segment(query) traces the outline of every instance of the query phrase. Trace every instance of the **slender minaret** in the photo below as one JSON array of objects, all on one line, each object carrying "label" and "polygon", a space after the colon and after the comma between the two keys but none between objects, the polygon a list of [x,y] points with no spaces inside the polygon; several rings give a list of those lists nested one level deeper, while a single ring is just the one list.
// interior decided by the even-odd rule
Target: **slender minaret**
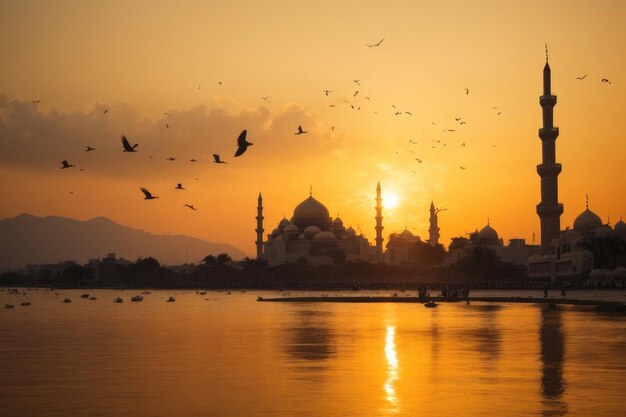
[{"label": "slender minaret", "polygon": [[257,216],[256,218],[257,222],[257,226],[256,230],[257,236],[256,242],[257,259],[261,259],[262,254],[263,250],[263,231],[264,233],[263,224],[263,220],[264,218],[262,214],[263,209],[262,202],[262,196],[260,192],[258,197]]},{"label": "slender minaret", "polygon": [[431,201],[430,210],[430,216],[429,221],[430,225],[429,232],[429,238],[428,243],[433,247],[437,245],[440,235],[439,233],[440,229],[438,226],[438,217],[437,215],[440,210],[436,209],[433,201]]},{"label": "slender minaret", "polygon": [[551,94],[551,71],[548,61],[548,56],[546,51],[546,62],[543,72],[543,94],[540,98],[540,104],[542,108],[543,120],[543,126],[539,131],[539,136],[542,142],[542,163],[536,167],[541,180],[541,200],[536,209],[540,219],[541,237],[541,253],[550,254],[550,245],[553,238],[558,238],[560,231],[560,216],[563,212],[563,205],[558,202],[558,176],[562,169],[561,164],[555,162],[555,142],[559,134],[559,129],[553,125],[553,109],[557,102],[557,97]]},{"label": "slender minaret", "polygon": [[382,233],[383,229],[382,222],[383,219],[382,214],[382,202],[380,182],[379,181],[376,189],[377,193],[376,202],[376,216],[375,218],[376,222],[376,226],[375,231],[376,229],[376,255],[382,255],[383,251],[383,238]]}]

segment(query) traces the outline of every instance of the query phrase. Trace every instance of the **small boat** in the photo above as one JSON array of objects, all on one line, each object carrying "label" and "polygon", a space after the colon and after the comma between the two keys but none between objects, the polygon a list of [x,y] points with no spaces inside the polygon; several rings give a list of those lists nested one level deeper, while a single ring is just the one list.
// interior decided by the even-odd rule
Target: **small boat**
[{"label": "small boat", "polygon": [[207,294],[206,293],[206,291],[202,291],[198,294],[203,295]]},{"label": "small boat", "polygon": [[12,304],[6,304],[5,307],[5,309],[13,309],[14,307],[14,305]]},{"label": "small boat", "polygon": [[141,295],[136,295],[131,298],[132,303],[133,302],[136,302],[143,301],[143,296]]},{"label": "small boat", "polygon": [[147,291],[142,292],[141,294],[147,295],[151,293],[150,292],[146,290]]},{"label": "small boat", "polygon": [[262,296],[258,296],[257,299],[257,301],[263,301],[263,297]]},{"label": "small boat", "polygon": [[120,297],[116,297],[113,301],[113,302],[118,303],[123,303],[123,299]]},{"label": "small boat", "polygon": [[429,308],[434,308],[438,306],[438,304],[431,300],[425,303],[424,302],[424,307]]},{"label": "small boat", "polygon": [[89,300],[97,300],[97,297],[93,296],[89,297]]},{"label": "small boat", "polygon": [[31,302],[23,302],[22,301],[21,306],[31,306]]},{"label": "small boat", "polygon": [[174,297],[170,296],[166,301],[167,302],[174,302],[176,301]]},{"label": "small boat", "polygon": [[87,299],[88,297],[89,299],[89,294],[85,294],[87,293],[83,294],[82,293],[81,298]]},{"label": "small boat", "polygon": [[71,299],[67,298],[66,297],[63,301],[63,303],[70,303],[72,302]]}]

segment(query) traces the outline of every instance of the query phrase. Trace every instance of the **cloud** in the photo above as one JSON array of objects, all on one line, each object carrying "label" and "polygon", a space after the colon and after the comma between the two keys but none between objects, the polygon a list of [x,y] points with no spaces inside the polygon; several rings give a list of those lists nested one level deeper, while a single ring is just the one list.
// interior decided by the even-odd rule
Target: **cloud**
[{"label": "cloud", "polygon": [[[220,105],[210,108],[199,106],[184,110],[173,110],[154,120],[146,118],[130,105],[124,104],[111,105],[97,104],[87,111],[66,113],[57,111],[41,112],[35,104],[0,95],[0,166],[45,171],[57,169],[65,159],[92,174],[109,177],[127,177],[131,175],[142,178],[176,172],[177,175],[192,175],[199,165],[205,167],[212,162],[212,154],[217,153],[232,166],[237,165],[256,169],[284,164],[300,164],[321,154],[333,154],[333,149],[340,149],[340,139],[333,137],[327,130],[317,114],[297,105],[289,104],[274,112],[264,106],[232,114]],[[243,129],[248,129],[248,140],[254,144],[242,158],[233,159],[236,138]],[[137,154],[123,153],[120,140],[122,133],[133,143],[139,143]],[[293,135],[301,124],[309,133],[299,136]],[[96,148],[93,152],[84,152],[86,145]],[[165,161],[169,156],[177,158],[174,162]],[[199,160],[197,164],[188,162],[192,158]]]}]

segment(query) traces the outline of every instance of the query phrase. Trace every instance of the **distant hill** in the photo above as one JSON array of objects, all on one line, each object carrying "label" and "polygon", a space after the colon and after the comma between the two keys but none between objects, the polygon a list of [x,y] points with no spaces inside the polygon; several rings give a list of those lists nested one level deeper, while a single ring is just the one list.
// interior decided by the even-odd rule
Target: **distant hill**
[{"label": "distant hill", "polygon": [[99,217],[86,221],[81,221],[57,216],[39,217],[27,214],[21,214],[14,218],[0,220],[0,268],[4,269],[23,266],[27,264],[54,263],[65,260],[74,260],[81,264],[92,258],[101,258],[112,252],[119,258],[125,258],[133,261],[140,257],[152,256],[164,264],[179,264],[185,262],[185,250],[189,262],[197,262],[209,254],[227,253],[234,259],[240,259],[246,256],[244,252],[228,244],[214,243],[182,235],[158,235],[120,225],[104,217]]}]

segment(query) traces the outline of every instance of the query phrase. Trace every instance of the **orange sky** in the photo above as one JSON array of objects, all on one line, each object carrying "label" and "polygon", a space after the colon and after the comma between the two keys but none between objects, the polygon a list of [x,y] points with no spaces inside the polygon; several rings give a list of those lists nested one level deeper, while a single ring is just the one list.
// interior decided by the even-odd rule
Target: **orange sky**
[{"label": "orange sky", "polygon": [[[213,241],[228,242],[253,255],[256,195],[263,191],[267,233],[307,195],[311,183],[316,198],[373,241],[375,185],[379,179],[384,192],[398,194],[398,207],[384,211],[385,234],[407,228],[427,239],[429,201],[449,209],[440,216],[442,242],[485,225],[488,217],[503,238],[540,236],[535,206],[539,200],[539,178],[534,169],[541,159],[537,130],[541,125],[540,96],[545,41],[549,43],[554,92],[558,97],[554,120],[561,133],[557,143],[557,160],[563,164],[558,198],[565,206],[561,227],[569,226],[584,208],[586,192],[590,193],[590,209],[614,223],[626,209],[624,136],[619,131],[626,102],[626,28],[626,1],[433,2],[401,1],[386,6],[379,1],[159,2],[0,1],[0,219],[27,212],[39,215],[59,215],[85,219],[103,215],[120,223],[157,233],[185,234]],[[233,160],[235,138],[245,128],[253,145],[243,157]],[[136,154],[122,154],[119,137],[123,133],[140,146]],[[138,186],[145,186],[162,198],[144,202]],[[209,162],[212,153],[220,153],[229,164],[219,166]],[[77,169],[59,170],[63,158],[77,165]],[[188,191],[173,191],[176,182],[183,182]],[[182,208],[185,202],[200,208],[196,213]],[[310,133],[293,135],[300,124]],[[82,152],[86,144],[98,148],[93,153]],[[365,47],[385,37],[379,48]]]}]

